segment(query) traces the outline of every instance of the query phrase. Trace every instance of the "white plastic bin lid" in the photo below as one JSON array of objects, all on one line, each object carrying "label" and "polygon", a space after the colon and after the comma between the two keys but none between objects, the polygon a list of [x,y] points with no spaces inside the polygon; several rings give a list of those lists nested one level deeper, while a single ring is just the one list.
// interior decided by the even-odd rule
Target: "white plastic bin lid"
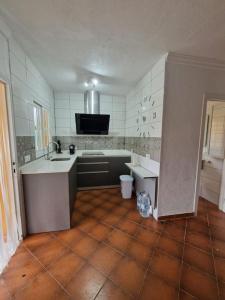
[{"label": "white plastic bin lid", "polygon": [[129,181],[127,182],[132,181],[133,181],[133,177],[129,175],[121,175],[120,178],[121,181]]}]

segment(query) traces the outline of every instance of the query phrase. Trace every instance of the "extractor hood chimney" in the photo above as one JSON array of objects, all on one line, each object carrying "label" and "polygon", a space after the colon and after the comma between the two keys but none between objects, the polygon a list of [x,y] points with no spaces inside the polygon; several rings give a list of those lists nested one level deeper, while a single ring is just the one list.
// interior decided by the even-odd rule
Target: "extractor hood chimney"
[{"label": "extractor hood chimney", "polygon": [[84,112],[87,114],[100,114],[100,93],[97,91],[93,89],[91,90],[89,90],[85,91],[84,96]]}]

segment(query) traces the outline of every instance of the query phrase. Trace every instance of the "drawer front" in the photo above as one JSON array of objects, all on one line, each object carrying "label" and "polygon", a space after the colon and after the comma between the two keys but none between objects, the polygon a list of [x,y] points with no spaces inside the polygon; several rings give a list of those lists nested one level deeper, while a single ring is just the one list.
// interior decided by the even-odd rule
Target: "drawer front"
[{"label": "drawer front", "polygon": [[104,186],[108,185],[109,179],[109,172],[107,171],[98,171],[100,172],[86,173],[78,174],[77,178],[78,182],[78,186],[81,187]]},{"label": "drawer front", "polygon": [[77,163],[86,163],[101,162],[108,162],[109,160],[109,158],[105,156],[98,156],[100,157],[94,156],[96,157],[78,157],[77,159]]},{"label": "drawer front", "polygon": [[81,163],[77,163],[77,172],[80,173],[85,172],[102,171],[109,171],[109,162],[83,162]]}]

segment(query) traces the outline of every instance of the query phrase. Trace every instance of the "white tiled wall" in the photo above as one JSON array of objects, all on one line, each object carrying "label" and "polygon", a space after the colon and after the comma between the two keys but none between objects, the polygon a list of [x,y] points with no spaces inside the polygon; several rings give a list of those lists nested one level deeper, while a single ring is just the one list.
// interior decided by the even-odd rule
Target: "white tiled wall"
[{"label": "white tiled wall", "polygon": [[55,135],[54,107],[54,98],[52,90],[28,57],[19,46],[14,39],[10,38],[10,55],[11,75],[12,89],[14,108],[15,120],[16,136],[34,136],[34,125],[33,116],[32,105],[34,101],[40,104],[44,107],[49,110],[50,114],[50,123],[51,135]]},{"label": "white tiled wall", "polygon": [[[75,113],[84,113],[84,95],[81,93],[55,93],[55,109],[56,131],[56,136],[72,136],[76,135]],[[105,114],[110,114],[110,122],[109,135],[118,136],[124,136],[125,132],[125,106],[126,104],[125,97],[120,96],[106,95],[101,94],[100,99],[100,113]]]},{"label": "white tiled wall", "polygon": [[126,98],[126,114],[125,135],[129,137],[129,136],[138,137],[161,137],[162,121],[163,104],[164,90],[164,84],[165,66],[166,56],[161,58],[136,86],[135,88],[130,91]]}]

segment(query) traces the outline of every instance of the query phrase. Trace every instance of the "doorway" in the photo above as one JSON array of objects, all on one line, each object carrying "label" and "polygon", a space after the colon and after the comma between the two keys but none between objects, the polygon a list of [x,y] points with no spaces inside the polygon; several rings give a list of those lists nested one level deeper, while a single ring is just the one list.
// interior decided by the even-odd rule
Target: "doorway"
[{"label": "doorway", "polygon": [[0,81],[0,147],[0,273],[7,263],[9,259],[13,254],[18,246],[19,240],[17,220],[16,216],[15,195],[13,173],[12,169],[11,144],[11,136],[9,114],[7,96],[7,87],[4,82]]},{"label": "doorway", "polygon": [[206,102],[206,112],[205,117],[203,142],[202,153],[202,157],[200,175],[199,196],[202,197],[222,209],[221,205],[223,206],[224,196],[222,200],[221,196],[223,193],[223,181],[225,180],[225,176],[223,174],[225,154],[225,101],[212,99]]}]

